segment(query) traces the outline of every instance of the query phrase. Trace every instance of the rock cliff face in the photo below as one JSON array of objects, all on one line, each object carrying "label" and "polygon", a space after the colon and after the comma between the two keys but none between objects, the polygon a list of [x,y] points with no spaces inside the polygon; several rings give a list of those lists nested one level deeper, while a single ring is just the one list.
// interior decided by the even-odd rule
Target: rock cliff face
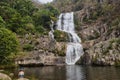
[{"label": "rock cliff face", "polygon": [[97,43],[89,48],[87,49],[86,50],[84,55],[82,59],[83,59],[83,63],[82,61],[83,64],[87,64],[102,65],[114,65],[118,66],[120,63],[119,64],[120,60],[120,46],[118,41],[120,40],[120,39],[116,38],[114,39],[113,39],[105,41],[101,41],[98,43]]},{"label": "rock cliff face", "polygon": [[19,57],[17,58],[15,62],[17,62],[15,63],[21,65],[26,66],[35,66],[50,65],[56,65],[65,64],[65,44],[61,42],[58,42],[51,40],[49,36],[48,35],[44,35],[40,36],[41,35],[35,35],[27,34],[27,35],[20,37],[19,38],[21,45],[21,46],[23,49],[23,50],[26,54],[25,56]]},{"label": "rock cliff face", "polygon": [[[116,10],[118,6],[114,6],[116,5],[120,3],[120,2],[116,3],[117,1],[118,0],[112,1],[112,0],[106,3],[106,2],[103,3],[107,5],[108,4],[112,6],[113,6],[113,4],[115,9],[109,9],[114,11],[109,14],[110,15],[105,15],[107,14],[109,10],[108,10],[103,13],[99,15],[97,14],[98,12],[101,13],[104,9],[102,3],[98,6],[103,8],[97,8],[97,6],[91,5],[90,4],[89,8],[84,8],[81,10],[76,12],[75,16],[76,28],[77,33],[78,33],[82,40],[85,53],[81,59],[78,62],[79,65],[80,63],[90,65],[90,64],[99,65],[114,65],[119,66],[120,64],[120,25],[120,21],[119,19],[116,23],[116,19],[120,18],[120,17],[114,17],[119,13],[114,10]],[[100,11],[100,12],[96,10],[99,9]],[[93,15],[94,13],[94,17]]]}]

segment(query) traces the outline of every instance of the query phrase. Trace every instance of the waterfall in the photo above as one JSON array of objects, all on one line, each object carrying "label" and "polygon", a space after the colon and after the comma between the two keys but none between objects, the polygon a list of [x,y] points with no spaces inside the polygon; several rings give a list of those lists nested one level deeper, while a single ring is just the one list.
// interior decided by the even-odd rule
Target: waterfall
[{"label": "waterfall", "polygon": [[51,23],[50,27],[51,31],[49,32],[49,36],[51,39],[49,40],[54,41],[55,40],[54,37],[54,33],[53,35],[54,30],[53,27],[54,23],[51,19]]},{"label": "waterfall", "polygon": [[57,23],[57,30],[66,31],[64,32],[68,33],[69,39],[69,41],[67,45],[66,58],[66,64],[71,65],[75,64],[80,58],[80,57],[83,53],[83,49],[81,44],[79,43],[81,43],[81,39],[79,37],[75,32],[75,31],[74,27],[75,29],[74,24],[74,16],[73,12],[69,12],[71,13],[61,13],[59,17],[59,19]]}]

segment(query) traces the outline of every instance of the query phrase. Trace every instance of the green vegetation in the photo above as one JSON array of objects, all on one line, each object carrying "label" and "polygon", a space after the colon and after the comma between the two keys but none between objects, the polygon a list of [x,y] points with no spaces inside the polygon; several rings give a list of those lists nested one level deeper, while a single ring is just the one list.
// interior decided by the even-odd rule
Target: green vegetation
[{"label": "green vegetation", "polygon": [[53,50],[55,51],[55,55],[62,56],[66,56],[66,48],[64,44],[63,47],[62,45],[60,50],[58,49]]},{"label": "green vegetation", "polygon": [[[55,8],[52,5],[48,4],[44,6],[44,9],[39,10],[37,12],[33,14],[33,19],[35,21],[36,30],[41,33],[41,32],[44,32],[47,29],[47,30],[50,30],[51,19],[52,21],[56,21],[57,19],[56,17],[57,17],[57,15],[59,15],[59,11]],[[41,30],[41,29],[43,29]],[[42,31],[42,30],[44,30]]]},{"label": "green vegetation", "polygon": [[[111,40],[110,39],[109,43],[110,41],[109,50],[113,49],[112,50],[116,49],[116,51],[119,51],[117,53],[119,53],[120,49],[119,50],[120,46],[119,43],[120,45],[120,38],[115,38]],[[114,54],[117,52],[112,53]]]},{"label": "green vegetation", "polygon": [[8,56],[13,53],[17,53],[19,44],[15,34],[11,32],[11,31],[4,28],[0,28],[0,62],[1,64],[9,62],[6,60],[8,60]]},{"label": "green vegetation", "polygon": [[52,52],[56,55],[59,56],[65,56],[66,54],[66,46],[63,44],[59,49],[58,47],[51,51]]},{"label": "green vegetation", "polygon": [[59,30],[55,30],[54,33],[54,37],[56,41],[60,42],[64,42],[68,41],[68,34],[65,32]]},{"label": "green vegetation", "polygon": [[[50,30],[51,19],[52,21],[56,21],[59,14],[59,10],[54,7],[50,4],[43,5],[42,7],[39,7],[30,0],[0,0],[0,64],[4,64],[3,63],[7,65],[9,62],[10,61],[19,54],[19,51],[25,53],[23,52],[26,51],[30,51],[34,49],[34,45],[33,47],[32,44],[27,43],[22,46],[19,45],[21,39],[20,38],[18,39],[15,37],[21,36],[23,39],[22,35],[23,36],[27,34],[36,35],[47,35]],[[18,49],[19,46],[19,50]]]},{"label": "green vegetation", "polygon": [[[100,47],[104,49],[102,51],[103,55],[107,55],[111,49],[112,51],[113,49],[113,55],[114,54],[117,54],[120,50],[119,49],[120,45],[119,47],[120,42],[120,38],[115,38],[111,39],[108,43],[108,46],[104,47],[104,45],[100,45],[102,46]],[[114,52],[114,51],[118,51],[116,52]]]},{"label": "green vegetation", "polygon": [[28,51],[32,51],[34,48],[34,46],[30,44],[26,44],[23,46],[23,50]]},{"label": "green vegetation", "polygon": [[14,32],[20,35],[23,35],[29,33],[41,32],[40,29],[42,29],[44,33],[45,29],[50,29],[49,27],[51,23],[51,20],[55,21],[57,19],[56,16],[59,15],[59,11],[51,5],[49,4],[47,4],[43,7],[39,8],[35,7],[35,5],[30,1],[32,0],[14,0],[10,1],[6,0],[1,0],[0,3],[0,26],[1,26],[5,27],[4,26],[8,29],[9,29]]},{"label": "green vegetation", "polygon": [[65,56],[66,54],[65,50],[66,52],[66,50],[65,46],[62,46],[62,49],[56,53],[60,56]]},{"label": "green vegetation", "polygon": [[54,0],[53,5],[58,8],[60,8],[58,9],[62,12],[73,11],[77,11],[81,10],[84,6],[84,4],[83,3],[87,0]]},{"label": "green vegetation", "polygon": [[5,22],[1,16],[0,17],[0,28],[5,27]]}]

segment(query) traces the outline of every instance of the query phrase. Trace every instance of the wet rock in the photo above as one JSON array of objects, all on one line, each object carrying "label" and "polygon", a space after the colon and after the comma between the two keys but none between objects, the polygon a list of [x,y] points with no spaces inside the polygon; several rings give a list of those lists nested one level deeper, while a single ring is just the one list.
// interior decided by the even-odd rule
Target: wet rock
[{"label": "wet rock", "polygon": [[87,65],[91,65],[91,58],[89,54],[87,53],[89,52],[85,52],[81,58],[80,57],[80,61],[79,59],[76,64],[80,64]]}]

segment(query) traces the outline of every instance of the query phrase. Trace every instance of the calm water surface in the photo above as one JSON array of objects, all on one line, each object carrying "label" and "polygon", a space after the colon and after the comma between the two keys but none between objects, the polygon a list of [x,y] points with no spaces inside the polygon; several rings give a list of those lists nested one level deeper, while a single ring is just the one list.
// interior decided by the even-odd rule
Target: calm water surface
[{"label": "calm water surface", "polygon": [[[34,76],[32,77],[37,78],[34,80],[120,80],[120,67],[95,67],[87,66],[89,67],[83,66],[75,65],[73,66],[55,66],[39,67],[34,67],[24,68],[25,73],[25,77],[27,77],[28,78]],[[16,74],[18,73],[18,69],[17,69],[13,72]]]}]

